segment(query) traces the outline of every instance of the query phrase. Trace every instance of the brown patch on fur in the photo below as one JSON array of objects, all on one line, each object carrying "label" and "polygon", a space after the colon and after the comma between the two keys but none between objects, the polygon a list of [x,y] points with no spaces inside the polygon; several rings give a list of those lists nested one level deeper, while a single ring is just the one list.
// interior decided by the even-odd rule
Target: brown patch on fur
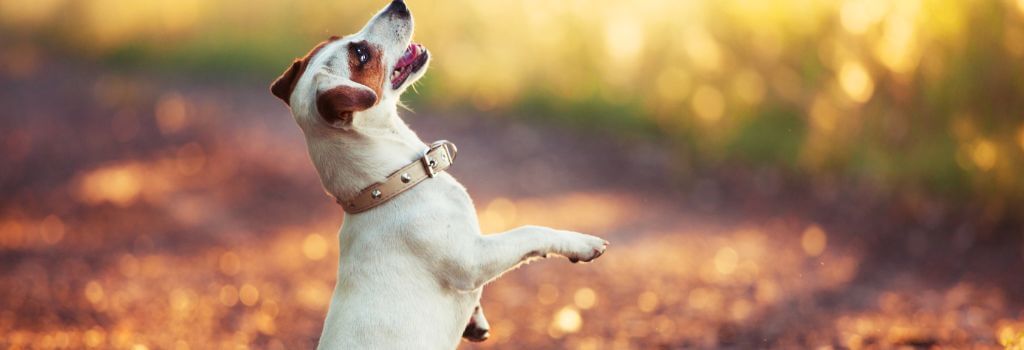
[{"label": "brown patch on fur", "polygon": [[369,108],[376,104],[377,100],[377,95],[372,91],[364,88],[341,85],[318,94],[316,102],[318,113],[329,123],[333,123],[334,120],[339,120],[350,124],[353,112],[361,111]]},{"label": "brown patch on fur", "polygon": [[327,44],[339,39],[339,36],[331,36],[330,38],[322,42],[317,45],[303,57],[299,59],[295,59],[290,67],[272,83],[271,88],[272,94],[284,101],[288,105],[290,105],[290,97],[299,79],[306,69],[312,57]]},{"label": "brown patch on fur", "polygon": [[[373,90],[376,96],[381,96],[386,74],[380,51],[375,45],[370,44],[366,41],[349,43],[349,65],[352,76],[351,80],[355,82],[366,86]],[[368,50],[371,57],[367,63],[361,64],[358,57],[354,49],[354,45],[360,45]]]}]

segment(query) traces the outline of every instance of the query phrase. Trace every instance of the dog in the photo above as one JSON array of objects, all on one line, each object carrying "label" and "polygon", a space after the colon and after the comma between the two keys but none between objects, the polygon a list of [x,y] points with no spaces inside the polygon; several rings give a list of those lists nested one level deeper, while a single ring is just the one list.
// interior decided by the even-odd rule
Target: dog
[{"label": "dog", "polygon": [[359,32],[343,37],[332,37],[313,48],[305,57],[296,60],[271,84],[271,92],[288,105],[307,142],[308,152],[326,192],[335,198],[347,213],[339,233],[340,258],[337,279],[318,345],[321,349],[456,349],[462,337],[479,341],[487,338],[489,327],[480,304],[482,286],[528,261],[558,255],[575,262],[589,262],[605,253],[608,241],[589,235],[537,226],[524,226],[501,233],[482,236],[472,201],[464,187],[444,170],[453,163],[458,150],[449,141],[426,145],[398,116],[401,93],[423,76],[432,57],[428,49],[411,42],[414,20],[404,1],[395,0],[374,16]]}]

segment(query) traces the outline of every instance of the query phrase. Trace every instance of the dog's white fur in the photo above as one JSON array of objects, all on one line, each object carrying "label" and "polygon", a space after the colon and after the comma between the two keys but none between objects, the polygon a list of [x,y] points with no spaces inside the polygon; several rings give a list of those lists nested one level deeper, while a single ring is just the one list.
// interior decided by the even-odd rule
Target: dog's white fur
[{"label": "dog's white fur", "polygon": [[[527,226],[492,235],[481,235],[473,204],[465,189],[449,173],[441,173],[374,209],[346,217],[339,233],[340,258],[336,285],[319,343],[321,349],[452,349],[457,347],[463,331],[480,299],[483,285],[532,258],[547,257],[550,253],[588,262],[604,252],[607,242],[595,236],[537,226]],[[428,147],[398,116],[397,108],[401,93],[425,73],[426,64],[397,89],[391,89],[390,72],[410,43],[413,23],[411,17],[391,16],[386,9],[376,15],[360,32],[329,43],[315,54],[297,82],[289,100],[293,114],[306,139],[309,153],[326,191],[337,198],[350,198],[367,186],[383,180],[392,172],[420,158]],[[341,85],[368,89],[350,79],[346,45],[364,40],[379,47],[386,78],[376,105],[366,110],[355,112],[349,124],[331,124],[319,116],[316,105],[317,93]]]}]

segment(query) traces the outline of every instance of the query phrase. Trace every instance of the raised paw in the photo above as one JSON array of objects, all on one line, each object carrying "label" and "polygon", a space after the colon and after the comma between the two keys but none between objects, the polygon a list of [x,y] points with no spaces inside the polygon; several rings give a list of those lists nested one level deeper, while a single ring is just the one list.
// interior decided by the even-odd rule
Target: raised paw
[{"label": "raised paw", "polygon": [[601,256],[606,250],[609,243],[601,238],[589,235],[572,232],[561,253],[569,259],[572,263],[583,262],[589,262]]}]

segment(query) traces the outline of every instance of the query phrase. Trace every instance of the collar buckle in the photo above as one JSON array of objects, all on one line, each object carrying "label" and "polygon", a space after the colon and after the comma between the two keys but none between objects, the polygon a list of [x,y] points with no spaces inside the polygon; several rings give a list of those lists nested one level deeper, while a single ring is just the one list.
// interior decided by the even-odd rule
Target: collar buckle
[{"label": "collar buckle", "polygon": [[437,166],[437,162],[431,158],[429,152],[420,158],[420,162],[429,178],[433,178],[436,174],[435,170]]},{"label": "collar buckle", "polygon": [[431,153],[435,153],[434,150],[440,150],[439,154],[446,166],[445,167],[452,165],[454,162],[454,144],[445,140],[440,140],[432,144],[423,157],[420,158],[420,162],[429,178],[435,177],[438,171],[438,161],[431,157]]}]

